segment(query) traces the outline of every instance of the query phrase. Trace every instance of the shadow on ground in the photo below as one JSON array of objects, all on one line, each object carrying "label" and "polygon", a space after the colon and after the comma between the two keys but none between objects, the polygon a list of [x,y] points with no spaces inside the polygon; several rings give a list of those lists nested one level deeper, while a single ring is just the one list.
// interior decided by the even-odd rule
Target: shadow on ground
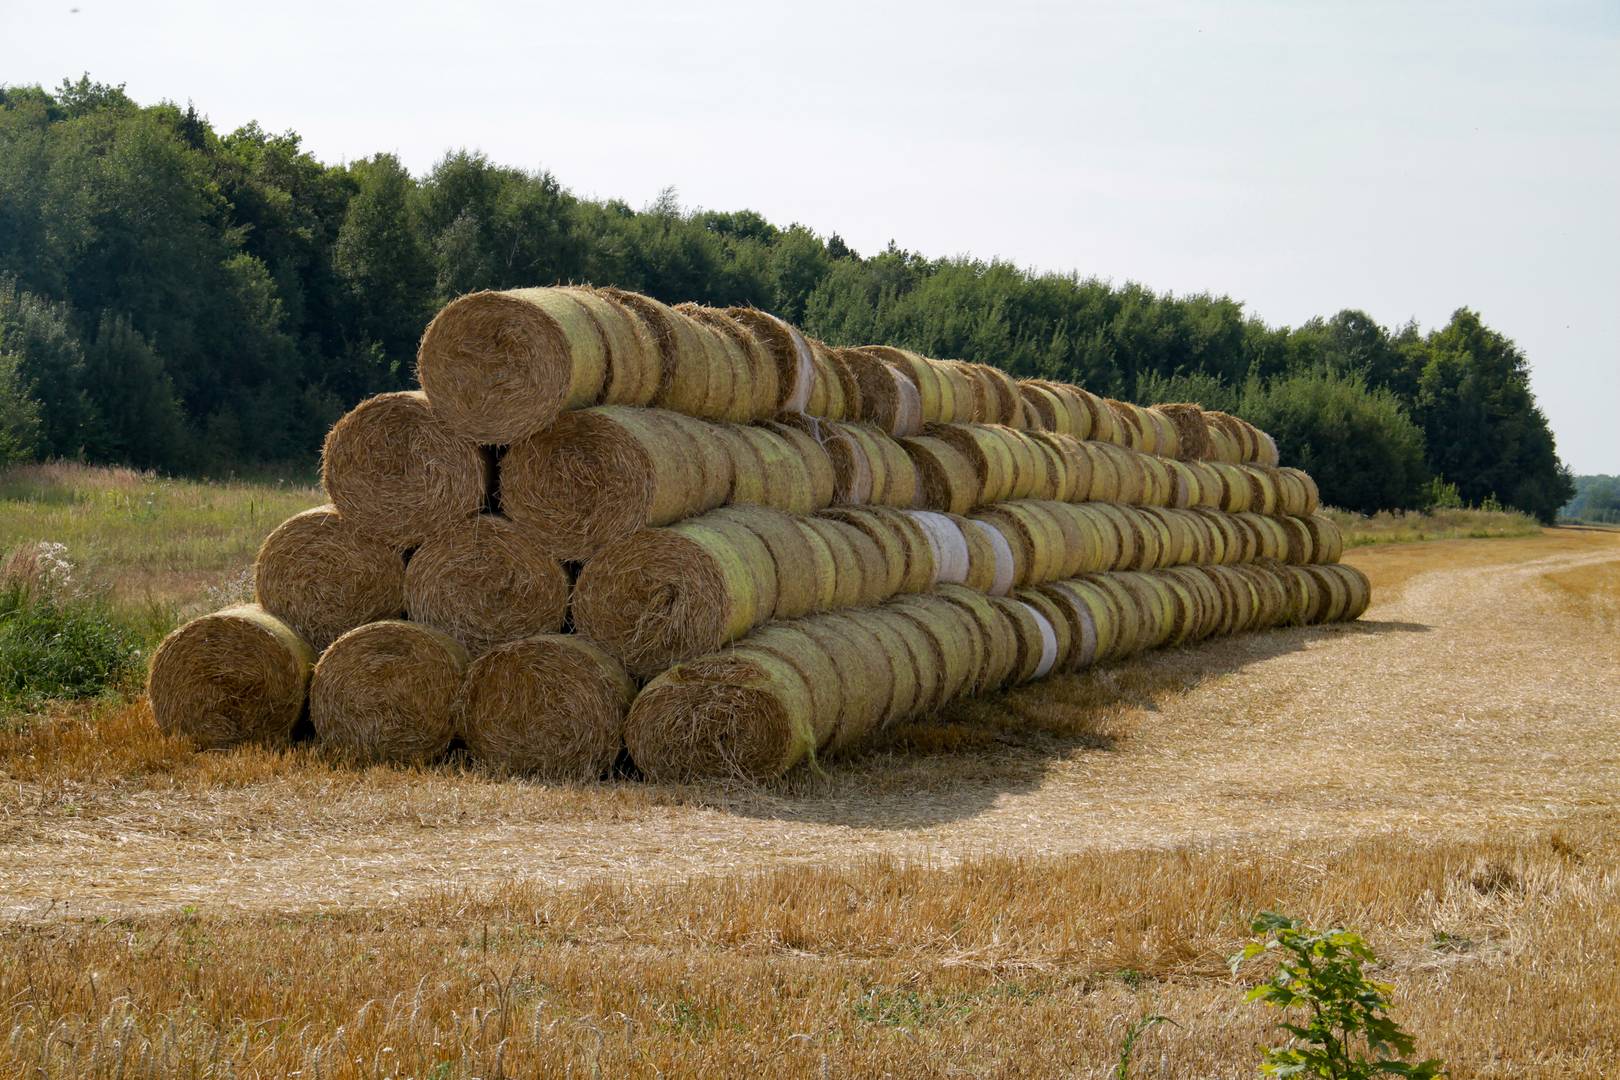
[{"label": "shadow on ground", "polygon": [[1036,790],[1053,766],[1082,754],[1112,754],[1132,740],[1145,715],[1156,713],[1164,701],[1210,679],[1340,636],[1430,632],[1426,624],[1391,620],[1361,621],[1247,634],[1149,654],[949,706],[935,717],[900,725],[857,754],[823,762],[823,773],[803,768],[765,787],[703,785],[662,789],[680,801],[748,817],[895,831],[923,829],[977,815],[993,806],[1002,796]]}]

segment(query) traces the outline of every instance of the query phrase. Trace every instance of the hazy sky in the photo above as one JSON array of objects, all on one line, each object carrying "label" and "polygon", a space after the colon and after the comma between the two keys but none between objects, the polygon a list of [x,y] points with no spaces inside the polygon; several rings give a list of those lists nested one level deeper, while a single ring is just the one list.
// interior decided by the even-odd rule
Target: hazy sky
[{"label": "hazy sky", "polygon": [[1564,458],[1580,473],[1620,469],[1620,3],[1092,3],[900,4],[825,2],[795,7],[716,2],[368,4],[295,0],[251,5],[123,0],[0,0],[0,81],[51,85],[82,72],[126,87],[139,102],[191,100],[223,131],[255,118],[269,130],[295,129],[328,162],[392,150],[419,173],[450,147],[480,148],[500,163],[550,169],[575,192],[644,204],[670,184],[689,207],[756,209],[774,221],[838,232],[863,254],[894,241],[932,256],[965,253],[1185,292],[1227,293],[1270,322],[1292,324],[1354,306],[1393,326],[1414,317],[1427,329],[1467,304],[1523,347]]}]

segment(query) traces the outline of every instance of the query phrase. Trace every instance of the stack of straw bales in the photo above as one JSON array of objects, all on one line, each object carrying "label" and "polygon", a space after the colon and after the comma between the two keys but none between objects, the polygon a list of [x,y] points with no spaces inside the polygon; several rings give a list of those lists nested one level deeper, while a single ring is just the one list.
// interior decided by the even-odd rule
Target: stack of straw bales
[{"label": "stack of straw bales", "polygon": [[198,618],[170,635],[153,657],[149,694],[159,725],[204,747],[287,742],[306,724],[324,747],[354,762],[430,763],[458,746],[492,770],[557,779],[599,779],[626,753],[644,774],[665,780],[728,774],[760,779],[859,745],[876,732],[960,698],[1160,648],[1256,629],[1357,618],[1370,602],[1366,578],[1338,562],[1343,544],[1307,474],[1280,466],[1273,440],[1242,420],[1185,403],[1146,407],[1099,397],[1077,387],[883,346],[834,348],[759,310],[669,306],[623,290],[564,287],[469,294],[446,307],[425,331],[417,363],[421,390],[372,397],[335,424],[323,447],[322,481],[330,503],[291,517],[266,538],[256,562],[257,603]]}]

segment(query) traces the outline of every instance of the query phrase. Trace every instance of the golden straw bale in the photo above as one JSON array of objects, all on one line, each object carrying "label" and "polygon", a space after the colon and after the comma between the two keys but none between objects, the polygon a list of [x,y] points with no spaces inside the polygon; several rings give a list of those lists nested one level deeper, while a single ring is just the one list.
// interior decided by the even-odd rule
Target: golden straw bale
[{"label": "golden straw bale", "polygon": [[812,756],[816,749],[811,696],[805,677],[794,666],[769,651],[742,646],[680,664],[652,680],[635,699],[625,722],[625,744],[633,761],[647,778],[664,783],[710,778],[771,779]]},{"label": "golden straw bale", "polygon": [[743,422],[768,418],[781,411],[779,405],[782,394],[778,362],[768,345],[745,323],[730,316],[726,311],[694,305],[681,305],[676,309],[715,331],[731,344],[727,351],[734,368],[742,373],[736,381],[736,395],[726,418]]},{"label": "golden straw bale", "polygon": [[920,396],[909,378],[881,359],[860,349],[836,349],[836,353],[852,373],[860,390],[861,412],[859,419],[893,435],[911,435],[920,430],[921,422]]},{"label": "golden straw bale", "polygon": [[911,512],[884,507],[830,509],[822,515],[860,529],[877,544],[886,561],[893,560],[890,576],[894,586],[889,593],[929,591],[937,582],[938,567],[935,560],[933,539]]},{"label": "golden straw bale", "polygon": [[1072,635],[1071,623],[1051,596],[1037,588],[1033,587],[1019,590],[1013,594],[1013,598],[1035,609],[1045,621],[1053,635],[1053,654],[1051,668],[1045,674],[1068,670],[1074,662],[1076,642]]},{"label": "golden straw bale", "polygon": [[679,661],[702,655],[738,638],[772,617],[777,603],[777,568],[766,545],[754,531],[735,521],[706,515],[673,525],[640,530],[605,546],[583,569],[575,586],[572,609],[575,629],[604,648],[640,679]]},{"label": "golden straw bale", "polygon": [[1020,393],[1027,416],[1031,417],[1029,425],[1030,429],[1073,436],[1073,426],[1069,410],[1050,386],[1038,380],[1025,380],[1020,385]]},{"label": "golden straw bale", "polygon": [[329,498],[354,528],[403,550],[416,546],[437,531],[477,513],[484,507],[492,479],[490,458],[481,447],[453,431],[437,416],[422,392],[396,392],[371,397],[344,416],[329,430],[322,449],[321,482]]},{"label": "golden straw bale", "polygon": [[880,725],[893,700],[895,678],[890,659],[873,633],[842,613],[834,612],[802,620],[799,627],[818,643],[832,660],[842,683],[841,707],[825,750],[831,753],[847,750],[858,744]]},{"label": "golden straw bale", "polygon": [[152,656],[146,692],[158,727],[167,735],[182,736],[199,749],[225,748],[245,743],[285,744],[304,710],[309,679],[315,658],[314,650],[297,632],[259,606],[252,604],[227,609],[189,621],[165,637]]},{"label": "golden straw bale", "polygon": [[834,583],[828,608],[836,609],[870,606],[886,598],[884,587],[889,571],[876,544],[859,529],[845,523],[822,517],[797,519],[801,528],[817,535],[830,552]]},{"label": "golden straw bale", "polygon": [[644,527],[666,524],[723,504],[732,486],[734,463],[706,424],[672,412],[608,406],[567,413],[548,431],[513,444],[501,462],[501,503],[504,514],[546,539],[547,545],[563,560],[585,560],[607,543]]},{"label": "golden straw bale", "polygon": [[662,380],[663,366],[660,348],[648,323],[617,298],[596,289],[580,287],[564,287],[556,290],[573,298],[588,310],[602,337],[605,351],[605,379],[599,399],[601,403],[640,406],[652,404]]},{"label": "golden straw bale", "polygon": [[757,630],[738,646],[770,653],[791,666],[803,679],[809,690],[811,702],[810,718],[812,746],[818,753],[830,744],[843,705],[844,685],[835,661],[806,629],[813,622],[807,618],[769,624]]},{"label": "golden straw bale", "polygon": [[974,414],[977,422],[996,423],[1020,429],[1034,426],[1026,413],[1021,387],[1015,378],[1000,368],[990,364],[970,363],[965,365],[967,372],[976,379],[985,392],[980,401],[982,415]]},{"label": "golden straw bale", "polygon": [[728,361],[716,362],[717,345],[714,333],[683,314],[649,297],[622,290],[609,288],[599,290],[601,295],[618,303],[629,311],[641,322],[644,334],[654,342],[658,354],[660,371],[658,387],[651,403],[661,408],[690,415],[716,419],[723,417],[733,398],[735,374]]},{"label": "golden straw bale", "polygon": [[1014,462],[1011,445],[1000,434],[1011,429],[970,424],[956,425],[940,424],[928,428],[927,434],[949,444],[968,460],[978,480],[980,504],[999,502],[1009,498],[1014,484]]},{"label": "golden straw bale", "polygon": [[294,515],[271,532],[259,549],[255,563],[255,600],[269,613],[284,621],[316,650],[322,650],[344,632],[364,623],[402,616],[405,608],[405,563],[400,553],[385,543],[358,532],[334,507],[327,505]]},{"label": "golden straw bale", "polygon": [[752,331],[766,349],[777,369],[778,400],[773,412],[806,412],[810,401],[815,373],[811,350],[808,341],[798,329],[783,320],[755,308],[733,307],[725,309],[725,314]]},{"label": "golden straw bale", "polygon": [[625,718],[635,694],[635,683],[613,658],[581,636],[545,634],[507,642],[471,663],[451,710],[456,729],[476,762],[497,773],[560,782],[598,780],[610,771],[622,747]]},{"label": "golden straw bale", "polygon": [[584,302],[560,289],[534,288],[503,292],[485,291],[464,295],[443,308],[430,323],[420,343],[417,360],[418,380],[448,429],[475,443],[504,446],[549,427],[563,410],[597,403],[606,384],[608,360],[606,338]]},{"label": "golden straw bale", "polygon": [[1319,490],[1313,478],[1302,470],[1291,468],[1283,468],[1281,472],[1294,478],[1304,489],[1303,499],[1294,511],[1300,516],[1306,516],[1316,513],[1320,506],[1320,495]]},{"label": "golden straw bale", "polygon": [[1013,632],[1014,652],[1012,668],[1004,682],[1008,684],[1020,684],[1043,678],[1050,673],[1057,661],[1058,649],[1057,633],[1044,614],[1032,605],[1011,597],[997,597],[989,601]]},{"label": "golden straw bale", "polygon": [[811,542],[794,515],[759,506],[720,507],[703,516],[702,520],[730,522],[748,529],[756,535],[766,548],[777,571],[775,605],[770,617],[778,619],[797,618],[821,610],[821,583],[816,574],[817,554],[811,547]]},{"label": "golden straw bale", "polygon": [[1155,411],[1169,420],[1176,430],[1177,458],[1184,460],[1204,460],[1213,453],[1208,422],[1205,418],[1203,409],[1195,403],[1161,403],[1152,407]]},{"label": "golden straw bale", "polygon": [[324,651],[314,669],[310,685],[310,716],[321,745],[356,763],[425,764],[444,755],[454,736],[452,708],[470,660],[467,651],[449,635],[423,624],[397,620],[370,623],[345,633]]},{"label": "golden straw bale", "polygon": [[833,504],[836,481],[834,468],[825,448],[816,436],[803,429],[787,423],[767,422],[756,427],[777,435],[785,442],[789,451],[802,466],[809,500],[802,510],[796,503],[788,506],[788,500],[780,500],[777,508],[803,514]]},{"label": "golden straw bale", "polygon": [[441,533],[415,552],[404,569],[404,607],[413,621],[433,626],[455,638],[471,655],[478,656],[501,643],[539,634],[556,633],[562,629],[568,607],[570,584],[568,572],[529,532],[506,518],[480,514],[455,531]]},{"label": "golden straw bale", "polygon": [[1332,520],[1317,514],[1313,514],[1299,518],[1311,535],[1311,562],[1326,564],[1337,563],[1341,559],[1344,548],[1344,539],[1342,531]]},{"label": "golden straw bale", "polygon": [[915,436],[899,440],[911,461],[918,478],[919,502],[922,508],[935,511],[962,514],[979,504],[980,484],[977,473],[967,457],[947,442],[932,436]]}]

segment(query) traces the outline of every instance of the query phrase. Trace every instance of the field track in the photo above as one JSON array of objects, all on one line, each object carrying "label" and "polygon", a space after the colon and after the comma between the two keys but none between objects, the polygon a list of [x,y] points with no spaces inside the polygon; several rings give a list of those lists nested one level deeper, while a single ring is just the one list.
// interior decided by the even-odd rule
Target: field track
[{"label": "field track", "polygon": [[25,922],[177,909],[282,911],[386,904],[437,890],[519,880],[564,885],[600,878],[651,881],[806,863],[840,865],[878,854],[942,865],[981,854],[1042,856],[1101,849],[1279,846],[1302,838],[1329,844],[1383,834],[1425,839],[1488,837],[1563,821],[1613,817],[1620,804],[1620,532],[1560,529],[1527,539],[1439,542],[1359,548],[1346,558],[1372,577],[1376,602],[1361,623],[1245,636],[1015,692],[997,706],[1012,713],[1067,715],[1066,729],[1029,735],[1015,722],[968,746],[937,746],[916,732],[894,747],[764,791],[706,788],[678,791],[631,783],[572,790],[499,783],[446,771],[341,773],[303,754],[272,756],[248,766],[188,764],[143,775],[12,779],[0,799],[0,913]]}]

